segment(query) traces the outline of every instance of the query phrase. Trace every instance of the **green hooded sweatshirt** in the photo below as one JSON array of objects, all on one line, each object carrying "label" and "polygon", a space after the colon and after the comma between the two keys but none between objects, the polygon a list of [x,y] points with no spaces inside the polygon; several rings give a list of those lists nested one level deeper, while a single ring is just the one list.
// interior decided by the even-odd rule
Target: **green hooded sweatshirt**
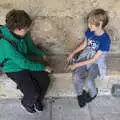
[{"label": "green hooded sweatshirt", "polygon": [[37,56],[38,57],[44,56],[44,53],[37,48],[34,44],[30,36],[30,33],[27,33],[24,38],[20,39],[16,38],[8,29],[6,26],[7,25],[4,25],[0,27],[0,29],[3,35],[7,38],[14,41],[16,43],[18,50],[18,52],[14,46],[13,48],[13,45],[6,40],[5,41],[2,37],[0,40],[0,63],[2,63],[6,58],[8,59],[10,60],[8,60],[4,63],[3,70],[5,72],[16,72],[24,70],[37,71],[43,71],[45,70],[45,66],[42,64],[37,63],[30,60],[29,60],[27,56],[31,54],[33,54]]}]

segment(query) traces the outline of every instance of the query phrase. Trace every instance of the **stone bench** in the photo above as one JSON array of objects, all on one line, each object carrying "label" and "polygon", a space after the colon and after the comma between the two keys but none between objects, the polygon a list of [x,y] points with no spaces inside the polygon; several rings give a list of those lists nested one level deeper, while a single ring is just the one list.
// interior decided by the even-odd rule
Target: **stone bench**
[{"label": "stone bench", "polygon": [[[51,59],[52,63],[51,63],[55,70],[55,73],[50,75],[51,79],[51,83],[47,93],[46,97],[72,97],[76,95],[74,89],[74,87],[72,81],[72,73],[68,73],[63,69],[65,65],[65,63],[63,62],[66,57],[65,55],[60,55],[58,56],[52,56]],[[109,55],[107,59],[108,71],[107,75],[104,80],[99,80],[99,76],[96,80],[96,83],[99,91],[99,95],[110,95],[111,93],[111,88],[113,84],[120,84],[120,66],[119,68],[120,62],[120,55]],[[19,90],[16,89],[16,84],[11,80],[4,74],[1,76],[0,77],[0,98],[19,98],[23,95],[22,94]]]}]

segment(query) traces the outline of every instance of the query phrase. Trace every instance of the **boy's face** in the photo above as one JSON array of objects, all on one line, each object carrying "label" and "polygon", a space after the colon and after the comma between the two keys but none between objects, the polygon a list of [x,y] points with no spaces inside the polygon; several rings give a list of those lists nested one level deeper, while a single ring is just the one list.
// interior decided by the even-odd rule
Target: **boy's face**
[{"label": "boy's face", "polygon": [[88,27],[90,30],[91,31],[96,31],[98,28],[96,25],[89,22],[88,23]]},{"label": "boy's face", "polygon": [[29,28],[25,28],[21,29],[15,29],[13,32],[18,35],[23,37],[23,36],[27,35],[26,34],[29,30]]}]

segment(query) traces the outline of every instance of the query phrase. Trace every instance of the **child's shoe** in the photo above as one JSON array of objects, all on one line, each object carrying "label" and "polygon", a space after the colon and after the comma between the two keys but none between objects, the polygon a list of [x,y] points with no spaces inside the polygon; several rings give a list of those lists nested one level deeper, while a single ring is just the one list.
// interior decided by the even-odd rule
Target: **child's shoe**
[{"label": "child's shoe", "polygon": [[36,111],[33,104],[33,106],[31,106],[25,105],[23,101],[21,101],[21,103],[27,111],[31,113],[35,113]]},{"label": "child's shoe", "polygon": [[85,101],[89,103],[90,102],[97,97],[98,92],[98,88],[97,90],[97,94],[93,97],[90,96],[89,92],[86,92],[85,94],[85,98],[86,100]]},{"label": "child's shoe", "polygon": [[44,104],[43,106],[42,102],[38,102],[38,100],[35,104],[35,108],[39,111],[43,111],[44,109]]},{"label": "child's shoe", "polygon": [[77,96],[78,103],[81,108],[85,106],[86,105],[85,96],[86,93],[84,89],[83,92],[81,95]]}]

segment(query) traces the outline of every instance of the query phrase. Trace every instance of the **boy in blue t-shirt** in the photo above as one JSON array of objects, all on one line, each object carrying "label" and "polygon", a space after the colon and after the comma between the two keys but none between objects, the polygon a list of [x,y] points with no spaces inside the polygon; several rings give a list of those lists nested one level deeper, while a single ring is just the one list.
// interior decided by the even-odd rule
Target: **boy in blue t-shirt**
[{"label": "boy in blue t-shirt", "polygon": [[[73,79],[77,95],[78,103],[80,107],[84,107],[86,103],[92,101],[97,95],[98,91],[95,85],[95,79],[99,74],[103,79],[104,75],[105,77],[106,71],[105,57],[110,48],[111,41],[108,34],[106,33],[104,29],[105,27],[108,23],[108,17],[107,12],[102,9],[95,9],[89,13],[87,18],[88,24],[88,28],[85,33],[85,40],[81,43],[79,47],[77,48],[68,56],[67,61],[69,65],[68,68],[69,69],[73,71]],[[88,92],[83,89],[84,83],[86,83],[88,88]],[[80,55],[79,54],[77,58],[73,57],[79,52],[81,52]],[[86,74],[86,70],[87,72],[87,77]],[[86,79],[85,81],[83,80]]]}]

